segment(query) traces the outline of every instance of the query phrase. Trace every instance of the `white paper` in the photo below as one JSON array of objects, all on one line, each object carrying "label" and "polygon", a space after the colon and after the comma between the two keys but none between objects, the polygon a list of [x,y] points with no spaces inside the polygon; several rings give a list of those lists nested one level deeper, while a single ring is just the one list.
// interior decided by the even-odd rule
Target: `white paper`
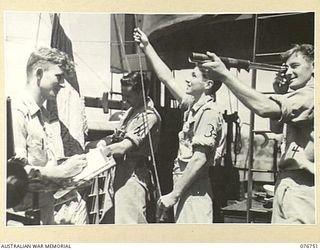
[{"label": "white paper", "polygon": [[[109,157],[105,156],[100,148],[96,148],[94,149],[90,149],[88,153],[86,155],[87,162],[87,166],[84,168],[82,172],[72,178],[73,182],[80,184],[83,182],[89,181],[90,180],[101,173],[107,170],[116,165],[116,163],[113,157],[111,156]],[[55,199],[58,199],[62,197],[71,191],[72,189],[66,188],[68,189],[57,191],[54,195]]]},{"label": "white paper", "polygon": [[88,153],[86,155],[87,162],[88,164],[87,165],[82,172],[77,175],[73,177],[73,181],[78,182],[84,180],[84,181],[88,181],[97,175],[116,165],[116,163],[113,157],[111,156],[109,157],[105,156],[100,148],[96,148],[94,149],[90,149]]}]

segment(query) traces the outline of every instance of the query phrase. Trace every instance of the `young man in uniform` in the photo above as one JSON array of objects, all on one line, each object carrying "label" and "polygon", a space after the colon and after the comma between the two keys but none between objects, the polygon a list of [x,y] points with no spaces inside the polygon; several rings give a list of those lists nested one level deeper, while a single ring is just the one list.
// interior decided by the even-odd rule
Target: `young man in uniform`
[{"label": "young man in uniform", "polygon": [[219,57],[212,53],[206,53],[212,58],[212,62],[206,63],[202,66],[210,69],[216,80],[221,80],[235,95],[245,106],[258,115],[262,117],[266,117],[283,125],[283,130],[284,138],[282,148],[282,156],[279,165],[279,172],[276,184],[276,188],[273,206],[272,223],[285,223],[310,224],[315,223],[314,182],[314,92],[314,46],[307,44],[295,45],[294,47],[283,53],[282,58],[288,68],[283,76],[278,75],[274,84],[276,86],[275,90],[283,90],[287,85],[292,91],[282,95],[274,95],[270,97],[258,92],[241,82],[227,70],[225,66],[221,61]]},{"label": "young man in uniform", "polygon": [[179,102],[184,113],[183,123],[183,128],[179,135],[179,149],[173,171],[174,186],[172,192],[161,197],[158,202],[159,206],[165,210],[174,206],[175,219],[176,223],[213,223],[212,192],[209,176],[209,167],[215,164],[215,160],[220,159],[222,152],[224,135],[222,114],[218,108],[215,99],[215,93],[220,88],[221,84],[213,82],[208,71],[198,66],[193,69],[190,79],[186,80],[186,92],[180,88],[173,77],[171,71],[159,57],[149,42],[147,37],[138,27],[134,32],[134,38],[144,52],[151,64],[160,81],[163,82],[173,95]]},{"label": "young man in uniform", "polygon": [[[56,134],[51,130],[49,125],[50,121],[48,112],[43,105],[45,101],[56,97],[59,91],[64,85],[64,75],[73,70],[73,64],[66,54],[56,49],[44,48],[40,48],[32,52],[27,63],[27,83],[25,87],[18,96],[12,99],[13,135],[14,135],[15,157],[23,160],[26,164],[25,169],[28,173],[33,172],[39,172],[43,178],[54,179],[67,179],[81,172],[83,168],[87,165],[86,159],[84,155],[75,155],[71,157],[63,163],[58,165],[53,148],[53,141]],[[40,219],[42,224],[54,224],[54,199],[52,190],[51,192],[32,190],[39,193],[39,197]],[[30,192],[16,210],[25,210],[31,208],[32,197]],[[51,187],[43,187],[50,189]]]},{"label": "young man in uniform", "polygon": [[[129,108],[121,119],[119,128],[112,137],[110,145],[110,139],[98,141],[97,147],[103,147],[106,154],[112,154],[115,158],[117,163],[115,171],[114,188],[115,193],[114,202],[115,218],[114,220],[115,224],[129,224],[148,223],[151,215],[148,208],[154,187],[152,185],[150,168],[151,162],[151,158],[158,146],[161,122],[161,118],[155,108],[152,99],[147,96],[149,91],[150,83],[145,73],[133,72],[125,76],[121,80],[121,86],[123,98],[130,106]],[[145,100],[143,97],[143,90],[145,93]],[[151,141],[148,139],[151,135]]]}]

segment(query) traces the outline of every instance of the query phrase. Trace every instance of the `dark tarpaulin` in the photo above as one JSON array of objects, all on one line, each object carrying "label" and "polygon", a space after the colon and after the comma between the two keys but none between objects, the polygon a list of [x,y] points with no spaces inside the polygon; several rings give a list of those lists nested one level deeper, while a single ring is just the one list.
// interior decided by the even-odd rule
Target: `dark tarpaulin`
[{"label": "dark tarpaulin", "polygon": [[[143,15],[143,25],[142,29],[148,36],[154,32],[157,31],[167,28],[175,26],[179,26],[182,28],[189,22],[190,24],[190,21],[196,21],[204,17],[206,15],[200,14],[191,14],[171,15],[158,14],[156,15]],[[217,15],[212,15],[215,16]]]},{"label": "dark tarpaulin", "polygon": [[[142,28],[148,35],[149,39],[159,54],[172,69],[180,69],[193,67],[187,62],[188,55],[192,52],[201,52],[212,51],[221,56],[226,56],[235,58],[252,60],[253,45],[254,37],[254,29],[253,14],[229,14],[207,15],[191,15],[144,15]],[[277,13],[259,14],[257,42],[257,54],[265,54],[278,53],[287,50],[293,43],[314,43],[314,13]],[[258,62],[273,63],[280,63],[280,57],[276,55],[274,56],[260,56],[256,58]]]},{"label": "dark tarpaulin", "polygon": [[161,57],[168,65],[171,69],[184,69],[194,67],[188,61],[188,57],[191,52],[199,52],[214,51],[219,55],[247,59],[251,59],[251,54],[253,42],[252,14],[228,14],[194,15],[191,14],[187,15],[144,15],[143,24],[143,30],[147,32],[149,39]]},{"label": "dark tarpaulin", "polygon": [[231,21],[235,21],[239,20],[252,18],[252,14],[209,14],[211,15],[205,14],[181,14],[169,15],[158,14],[154,15],[143,15],[143,29],[146,34],[152,38],[160,37],[162,35],[166,34],[180,30],[184,30],[197,25],[217,23]]}]

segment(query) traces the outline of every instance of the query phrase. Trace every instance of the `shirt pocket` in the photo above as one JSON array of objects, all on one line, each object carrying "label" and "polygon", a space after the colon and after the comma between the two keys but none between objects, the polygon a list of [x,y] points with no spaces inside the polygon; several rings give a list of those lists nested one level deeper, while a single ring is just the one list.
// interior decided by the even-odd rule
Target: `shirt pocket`
[{"label": "shirt pocket", "polygon": [[28,163],[35,166],[45,166],[48,160],[47,147],[46,142],[47,141],[42,138],[31,138],[29,139],[27,145]]},{"label": "shirt pocket", "polygon": [[193,131],[194,121],[188,121],[184,123],[182,131],[180,132],[178,136],[179,138],[179,158],[182,160],[187,160],[191,158],[193,153],[192,145]]}]

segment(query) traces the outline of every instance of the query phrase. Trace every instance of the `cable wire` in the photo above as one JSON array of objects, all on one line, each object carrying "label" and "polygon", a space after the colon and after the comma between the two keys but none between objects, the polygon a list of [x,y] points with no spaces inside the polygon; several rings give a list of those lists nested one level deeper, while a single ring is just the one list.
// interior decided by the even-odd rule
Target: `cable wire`
[{"label": "cable wire", "polygon": [[40,30],[41,18],[41,12],[39,15],[38,24],[36,36],[35,48],[36,50],[38,46],[39,34]]}]

